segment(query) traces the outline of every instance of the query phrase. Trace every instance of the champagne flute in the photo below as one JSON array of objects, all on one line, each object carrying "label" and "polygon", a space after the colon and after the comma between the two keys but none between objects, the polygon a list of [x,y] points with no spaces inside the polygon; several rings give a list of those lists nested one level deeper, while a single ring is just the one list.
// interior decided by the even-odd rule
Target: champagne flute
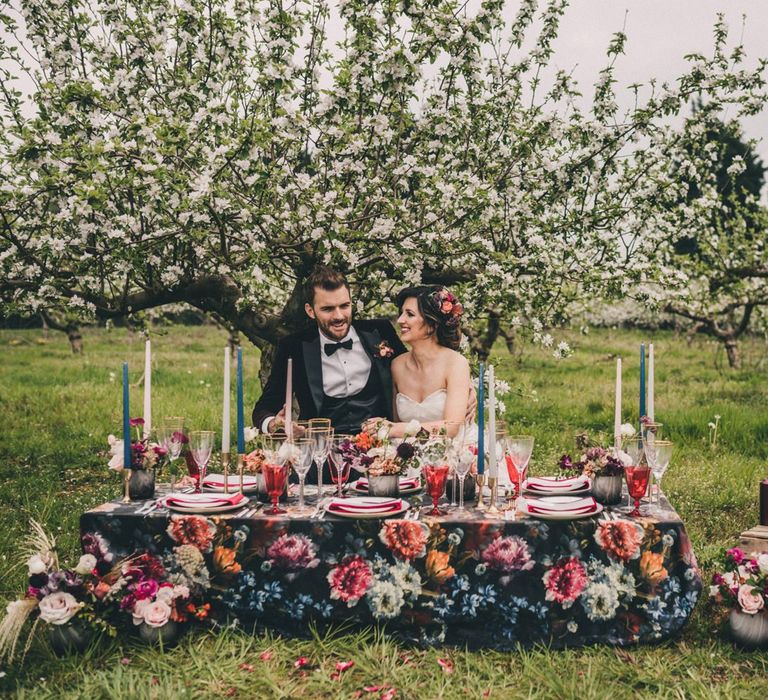
[{"label": "champagne flute", "polygon": [[[660,484],[663,476],[669,464],[671,458],[673,447],[673,443],[668,440],[654,439],[643,440],[644,452],[648,465],[652,471],[654,480],[657,486],[657,492],[655,502],[659,503],[660,489]],[[651,495],[651,502],[654,503],[653,492]]]},{"label": "champagne flute", "polygon": [[192,431],[190,434],[190,449],[194,460],[197,465],[199,472],[196,493],[202,492],[202,486],[206,476],[207,466],[211,456],[214,442],[214,431]]},{"label": "champagne flute", "polygon": [[187,439],[183,432],[184,424],[184,417],[165,417],[161,422],[158,433],[161,444],[166,449],[169,462],[169,469],[170,491],[173,492],[175,484],[174,462],[180,457],[183,446]]},{"label": "champagne flute", "polygon": [[327,458],[330,447],[330,440],[333,434],[329,419],[312,419],[309,421],[308,434],[309,438],[313,443],[313,460],[317,466],[317,486],[318,502],[322,498],[323,490],[323,466]]},{"label": "champagne flute", "polygon": [[466,477],[476,460],[476,444],[470,440],[465,431],[454,439],[454,448],[452,452],[452,459],[454,472],[458,478],[458,488],[459,494],[458,509],[454,516],[460,518],[468,517],[468,513],[465,508],[464,497],[464,486]]},{"label": "champagne flute", "polygon": [[513,508],[515,499],[520,496],[522,485],[526,478],[528,466],[534,445],[534,436],[529,436],[513,435],[506,439],[505,461],[509,477],[514,487]]}]

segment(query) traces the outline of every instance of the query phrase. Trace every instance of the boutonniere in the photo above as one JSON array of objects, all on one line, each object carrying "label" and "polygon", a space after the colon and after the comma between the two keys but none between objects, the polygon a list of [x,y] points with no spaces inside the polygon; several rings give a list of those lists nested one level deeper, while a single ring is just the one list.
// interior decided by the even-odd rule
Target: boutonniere
[{"label": "boutonniere", "polygon": [[394,354],[394,350],[386,341],[382,341],[375,346],[376,352],[377,357],[387,359],[391,358]]}]

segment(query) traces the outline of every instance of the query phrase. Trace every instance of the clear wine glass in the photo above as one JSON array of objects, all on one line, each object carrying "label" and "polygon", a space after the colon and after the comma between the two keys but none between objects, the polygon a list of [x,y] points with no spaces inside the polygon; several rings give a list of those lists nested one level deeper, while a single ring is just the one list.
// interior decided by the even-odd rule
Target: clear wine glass
[{"label": "clear wine glass", "polygon": [[333,436],[333,430],[330,426],[330,419],[313,419],[309,421],[308,435],[313,444],[312,452],[313,456],[313,461],[317,467],[317,488],[318,502],[322,498],[323,492],[323,468],[324,464],[327,459],[331,444],[330,442]]},{"label": "clear wine glass", "polygon": [[330,468],[331,478],[337,485],[337,494],[338,498],[343,498],[342,488],[349,478],[350,468],[350,462],[347,449],[353,437],[352,435],[336,435],[335,432],[329,446],[328,461]]},{"label": "clear wine glass", "polygon": [[214,442],[214,431],[191,431],[189,439],[192,456],[199,470],[199,474],[196,492],[199,493],[202,491],[202,486],[206,476],[207,467],[211,456]]},{"label": "clear wine glass", "polygon": [[464,497],[464,485],[466,477],[476,460],[476,442],[470,439],[466,432],[464,431],[454,439],[451,457],[451,462],[453,466],[454,472],[458,478],[458,509],[455,514],[456,517],[463,518],[469,515],[465,508]]},{"label": "clear wine glass", "polygon": [[169,461],[169,471],[170,491],[173,492],[175,484],[175,479],[174,462],[180,457],[183,446],[187,441],[187,437],[184,433],[184,417],[165,417],[161,422],[158,431],[158,436],[161,444],[167,452],[167,456]]},{"label": "clear wine glass", "polygon": [[[670,462],[673,449],[673,444],[670,440],[650,439],[646,438],[643,442],[645,458],[652,471],[654,480],[657,487],[657,492],[655,502],[659,503],[661,480]],[[651,502],[654,502],[653,495],[651,493]]]},{"label": "clear wine glass", "polygon": [[529,463],[532,453],[535,441],[533,436],[514,435],[506,438],[505,462],[510,480],[514,486],[513,509],[514,509],[514,500],[520,496],[522,485],[526,478]]},{"label": "clear wine glass", "polygon": [[312,464],[313,456],[313,442],[308,438],[294,438],[295,454],[296,459],[293,463],[293,468],[299,479],[299,502],[298,507],[295,511],[297,515],[303,515],[313,510],[305,505],[305,499],[304,488],[306,476]]}]

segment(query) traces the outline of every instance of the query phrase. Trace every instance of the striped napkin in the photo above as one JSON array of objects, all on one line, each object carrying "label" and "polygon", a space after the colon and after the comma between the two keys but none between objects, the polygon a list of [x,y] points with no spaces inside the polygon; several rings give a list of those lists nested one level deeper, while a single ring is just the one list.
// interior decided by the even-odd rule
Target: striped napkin
[{"label": "striped napkin", "polygon": [[[405,489],[416,488],[420,486],[420,480],[417,478],[401,478],[399,481],[399,489]],[[368,481],[366,477],[362,477],[356,481],[355,489],[363,491],[368,491]]]},{"label": "striped napkin", "polygon": [[[225,483],[224,476],[223,474],[210,474],[205,479],[203,483],[204,486],[219,488],[223,488]],[[247,475],[243,475],[243,482],[244,486],[252,486],[257,485],[258,481],[256,477]],[[238,474],[233,475],[229,475],[228,484],[231,487],[239,487],[240,479]]]},{"label": "striped napkin", "polygon": [[350,500],[338,499],[334,499],[327,507],[327,511],[345,513],[388,513],[397,511],[402,508],[402,502],[398,499],[394,499],[377,502],[365,503],[355,502]]},{"label": "striped napkin", "polygon": [[184,507],[209,506],[230,505],[235,505],[248,498],[239,492],[230,495],[218,494],[171,494],[164,499],[164,505],[176,505]]},{"label": "striped napkin", "polygon": [[592,496],[570,499],[566,502],[560,502],[549,499],[527,498],[521,499],[522,502],[520,506],[523,511],[531,515],[550,514],[560,514],[565,515],[569,514],[580,515],[589,514],[598,510],[598,505]]},{"label": "striped napkin", "polygon": [[561,479],[554,477],[530,477],[523,482],[522,487],[525,491],[536,492],[543,494],[565,494],[590,488],[590,482],[588,477],[583,475]]}]

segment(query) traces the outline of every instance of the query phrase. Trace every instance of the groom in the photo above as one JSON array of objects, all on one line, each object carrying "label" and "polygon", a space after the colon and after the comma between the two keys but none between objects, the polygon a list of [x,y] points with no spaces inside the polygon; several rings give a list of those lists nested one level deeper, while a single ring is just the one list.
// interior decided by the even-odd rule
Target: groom
[{"label": "groom", "polygon": [[[358,433],[364,421],[373,416],[392,417],[392,382],[390,369],[391,359],[407,351],[391,324],[385,320],[352,320],[352,304],[348,282],[340,272],[327,267],[317,267],[310,275],[305,285],[305,310],[316,326],[287,336],[279,342],[271,374],[253,411],[253,425],[263,432],[273,433],[284,426],[287,359],[293,357],[292,370],[293,390],[299,405],[299,413],[302,420],[318,417],[329,418],[337,434]],[[316,480],[313,467],[308,480]]]}]

